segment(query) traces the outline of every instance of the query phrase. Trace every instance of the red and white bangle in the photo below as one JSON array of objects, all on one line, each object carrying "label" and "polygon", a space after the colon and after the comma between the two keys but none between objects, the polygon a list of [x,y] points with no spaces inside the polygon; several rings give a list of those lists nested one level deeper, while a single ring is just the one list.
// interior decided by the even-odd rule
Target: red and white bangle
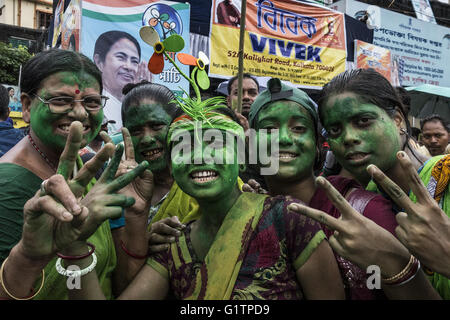
[{"label": "red and white bangle", "polygon": [[96,255],[92,251],[92,261],[91,265],[90,265],[84,269],[80,270],[75,270],[67,269],[63,268],[61,263],[62,259],[60,258],[57,259],[56,264],[55,266],[58,273],[64,276],[75,278],[77,278],[85,275],[93,271],[97,263],[97,259]]},{"label": "red and white bangle", "polygon": [[409,262],[403,270],[397,274],[391,277],[386,279],[382,279],[383,283],[387,285],[394,286],[400,286],[405,284],[412,280],[417,274],[421,266],[419,260],[412,255],[411,256]]}]

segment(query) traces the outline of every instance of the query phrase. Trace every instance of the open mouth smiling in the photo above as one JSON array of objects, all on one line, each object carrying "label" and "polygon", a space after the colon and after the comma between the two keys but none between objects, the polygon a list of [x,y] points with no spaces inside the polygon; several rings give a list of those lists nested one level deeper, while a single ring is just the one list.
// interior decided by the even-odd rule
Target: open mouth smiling
[{"label": "open mouth smiling", "polygon": [[297,158],[298,156],[298,154],[296,153],[285,151],[279,151],[278,155],[278,159],[283,162],[288,162],[292,160]]},{"label": "open mouth smiling", "polygon": [[[70,129],[70,127],[71,123],[64,123],[66,124],[61,124],[57,126],[58,131],[59,131],[66,135],[69,133]],[[85,134],[90,131],[90,126],[87,124],[83,124],[83,134]]]},{"label": "open mouth smiling", "polygon": [[219,176],[217,172],[212,170],[197,170],[188,175],[194,182],[199,183],[205,183],[216,180]]},{"label": "open mouth smiling", "polygon": [[141,151],[141,155],[145,158],[149,160],[154,160],[160,157],[163,153],[163,148],[155,148],[157,149],[146,150],[142,152]]}]

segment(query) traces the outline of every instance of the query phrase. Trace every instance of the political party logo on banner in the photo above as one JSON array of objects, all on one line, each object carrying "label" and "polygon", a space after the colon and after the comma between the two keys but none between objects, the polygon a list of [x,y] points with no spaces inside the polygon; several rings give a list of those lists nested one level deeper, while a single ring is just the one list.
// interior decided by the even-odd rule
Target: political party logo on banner
[{"label": "political party logo on banner", "polygon": [[[181,52],[190,53],[189,44],[189,32],[190,10],[189,4],[166,1],[132,0],[112,0],[107,2],[99,0],[82,0],[81,52],[91,58],[102,72],[104,90],[103,94],[109,97],[104,112],[107,118],[117,122],[108,126],[111,134],[122,128],[121,109],[121,102],[123,98],[122,89],[127,83],[137,83],[144,80],[164,85],[173,91],[175,95],[182,96],[184,91],[189,92],[189,83],[170,62],[166,61],[163,71],[159,75],[151,74],[148,68],[148,62],[154,51],[153,47],[144,42],[139,35],[140,28],[145,25],[151,25],[158,31],[160,38],[164,39],[174,33],[179,34],[185,40],[185,47]],[[189,66],[180,65],[181,72],[189,74]],[[176,53],[169,53],[175,60]]]},{"label": "political party logo on banner", "polygon": [[[345,71],[346,50],[345,27],[343,14],[312,4],[301,3],[291,0],[278,1],[259,0],[247,2],[246,13],[246,24],[244,48],[244,71],[257,76],[270,77],[277,77],[296,86],[319,88],[328,82],[336,75]],[[210,75],[221,77],[229,77],[237,74],[238,68],[239,30],[241,18],[240,13],[241,1],[221,0],[214,0],[212,7],[210,39]]]},{"label": "political party logo on banner", "polygon": [[391,52],[387,49],[368,43],[364,42],[360,40],[355,40],[355,54],[356,68],[366,69],[370,68],[374,69],[381,74],[392,83],[391,78]]}]

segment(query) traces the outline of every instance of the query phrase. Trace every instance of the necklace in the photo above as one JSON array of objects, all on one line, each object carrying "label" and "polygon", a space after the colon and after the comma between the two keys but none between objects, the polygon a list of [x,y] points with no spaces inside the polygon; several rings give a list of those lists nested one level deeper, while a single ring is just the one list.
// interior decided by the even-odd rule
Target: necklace
[{"label": "necklace", "polygon": [[38,148],[36,144],[32,138],[30,134],[28,134],[28,138],[30,142],[35,149],[46,162],[56,173],[56,168],[53,164],[42,151]]}]

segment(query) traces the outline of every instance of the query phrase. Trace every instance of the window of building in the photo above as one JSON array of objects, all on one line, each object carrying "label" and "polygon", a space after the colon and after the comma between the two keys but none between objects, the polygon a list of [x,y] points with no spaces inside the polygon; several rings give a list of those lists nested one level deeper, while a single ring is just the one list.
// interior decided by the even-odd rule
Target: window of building
[{"label": "window of building", "polygon": [[50,24],[52,17],[52,13],[44,12],[40,11],[36,11],[37,20],[37,24],[36,28],[40,29],[43,28],[47,29],[50,25]]}]

